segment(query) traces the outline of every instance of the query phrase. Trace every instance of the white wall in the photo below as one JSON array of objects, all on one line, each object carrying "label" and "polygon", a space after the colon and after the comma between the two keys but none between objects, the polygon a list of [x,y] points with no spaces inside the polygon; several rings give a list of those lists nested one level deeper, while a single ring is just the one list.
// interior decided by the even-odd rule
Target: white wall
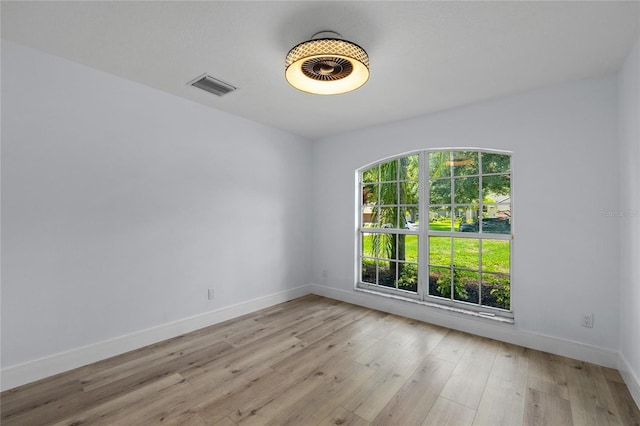
[{"label": "white wall", "polygon": [[[48,356],[288,290],[308,283],[309,277],[310,142],[299,137],[193,103],[153,89],[11,43],[2,43],[2,369]],[[207,301],[207,288],[215,288],[215,300]]]},{"label": "white wall", "polygon": [[621,187],[620,216],[613,219],[619,221],[621,240],[620,329],[621,371],[636,401],[640,406],[640,40],[638,40],[627,59],[619,75],[619,94]]},{"label": "white wall", "polygon": [[[610,75],[448,111],[428,116],[354,132],[319,141],[313,146],[315,225],[312,278],[326,294],[340,295],[347,300],[359,300],[382,309],[415,315],[418,309],[425,313],[419,317],[442,324],[555,352],[564,351],[556,343],[567,343],[564,354],[610,365],[617,362],[620,295],[618,291],[619,273],[619,226],[604,211],[618,207],[618,134],[616,76]],[[514,231],[515,235],[512,285],[515,326],[502,326],[442,312],[436,309],[390,300],[373,300],[371,296],[354,292],[355,214],[354,171],[363,165],[388,156],[416,149],[437,147],[480,147],[513,151]],[[581,327],[582,313],[594,313],[595,326],[591,329]]]}]

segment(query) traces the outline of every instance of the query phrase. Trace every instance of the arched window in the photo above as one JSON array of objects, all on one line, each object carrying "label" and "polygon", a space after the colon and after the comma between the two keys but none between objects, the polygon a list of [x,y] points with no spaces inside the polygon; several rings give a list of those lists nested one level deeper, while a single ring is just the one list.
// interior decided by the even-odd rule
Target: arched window
[{"label": "arched window", "polygon": [[511,307],[511,265],[512,215],[511,154],[502,152],[472,149],[448,149],[417,152],[388,159],[359,170],[359,183],[358,197],[360,208],[358,267],[359,273],[357,287],[384,293],[389,293],[423,301],[510,317]]}]

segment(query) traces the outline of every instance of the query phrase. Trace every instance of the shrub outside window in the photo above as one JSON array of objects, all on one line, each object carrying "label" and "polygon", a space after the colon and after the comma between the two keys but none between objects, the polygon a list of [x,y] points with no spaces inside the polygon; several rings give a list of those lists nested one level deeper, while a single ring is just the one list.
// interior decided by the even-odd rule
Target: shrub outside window
[{"label": "shrub outside window", "polygon": [[512,218],[511,157],[509,153],[474,149],[448,149],[433,151],[423,151],[388,159],[358,171],[359,178],[358,287],[444,305],[449,305],[506,316],[511,316],[511,258]]}]

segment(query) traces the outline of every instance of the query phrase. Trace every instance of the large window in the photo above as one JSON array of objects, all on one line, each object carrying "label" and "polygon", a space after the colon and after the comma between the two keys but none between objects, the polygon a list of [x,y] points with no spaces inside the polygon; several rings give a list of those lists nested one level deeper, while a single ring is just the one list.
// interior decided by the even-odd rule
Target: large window
[{"label": "large window", "polygon": [[511,156],[506,153],[476,150],[441,150],[413,153],[382,162],[359,171],[358,197],[360,201],[359,248],[358,258],[359,270],[358,286],[435,303],[508,316],[511,310],[511,238],[512,234],[511,181]]}]

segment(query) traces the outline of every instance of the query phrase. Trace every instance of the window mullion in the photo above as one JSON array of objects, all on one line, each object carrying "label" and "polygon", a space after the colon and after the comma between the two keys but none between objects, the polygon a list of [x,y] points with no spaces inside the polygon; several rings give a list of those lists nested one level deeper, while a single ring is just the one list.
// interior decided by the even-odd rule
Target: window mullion
[{"label": "window mullion", "polygon": [[[483,169],[482,160],[482,155],[478,152],[478,170],[479,176],[478,180],[479,184],[479,209],[478,216],[479,231],[483,231],[483,212],[484,208],[483,185],[483,177],[482,173]],[[478,306],[482,305],[483,290],[482,281],[482,246],[483,238],[481,237],[478,241],[479,252],[478,255]]]},{"label": "window mullion", "polygon": [[419,187],[418,214],[420,220],[418,244],[419,249],[418,254],[418,263],[419,267],[418,280],[419,293],[421,300],[425,300],[428,293],[429,279],[429,242],[428,237],[430,204],[429,206],[429,170],[428,153],[424,151],[420,152],[419,167],[419,179],[418,183]]},{"label": "window mullion", "polygon": [[[455,189],[456,181],[455,177],[454,158],[453,150],[449,152],[450,173],[450,185],[451,189],[450,193],[451,213],[451,228],[452,232],[455,231],[455,219],[454,215],[455,195]],[[455,299],[454,286],[455,288],[455,266],[454,261],[455,249],[454,245],[455,241],[452,236],[450,239],[450,259],[451,259],[449,267],[450,273],[450,299],[453,303]]]}]

